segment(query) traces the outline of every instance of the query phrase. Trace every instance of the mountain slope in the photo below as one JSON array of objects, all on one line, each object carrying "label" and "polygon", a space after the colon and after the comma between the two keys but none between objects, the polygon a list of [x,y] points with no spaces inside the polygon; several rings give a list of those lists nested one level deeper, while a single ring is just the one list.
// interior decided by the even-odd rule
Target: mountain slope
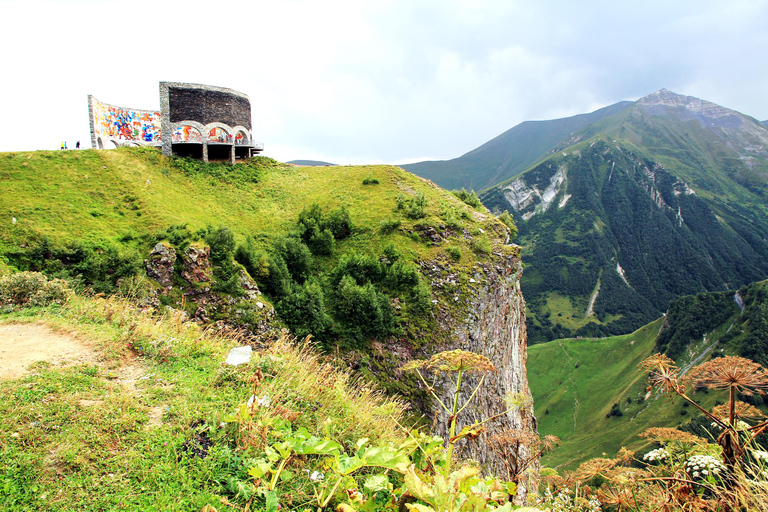
[{"label": "mountain slope", "polygon": [[620,102],[590,113],[555,120],[523,122],[481,146],[455,159],[444,161],[429,161],[400,165],[407,170],[430,180],[448,190],[464,188],[468,190],[482,190],[504,181],[520,173],[544,156],[556,145],[575,131],[599,120],[621,111],[629,106],[632,102]]},{"label": "mountain slope", "polygon": [[[542,460],[546,465],[572,468],[588,458],[599,457],[603,453],[613,457],[622,445],[634,450],[642,450],[650,444],[637,436],[645,429],[651,427],[677,427],[698,415],[680,399],[669,399],[661,395],[646,393],[646,374],[637,371],[637,364],[655,352],[662,351],[673,357],[685,372],[693,363],[700,364],[713,355],[742,355],[766,365],[768,357],[768,282],[763,281],[744,286],[739,291],[715,292],[683,297],[672,302],[665,318],[660,318],[631,334],[598,339],[569,339],[557,340],[529,347],[528,367],[530,387],[535,400],[539,431],[543,434],[558,435],[562,441],[561,446]],[[724,393],[713,392],[709,393],[696,393],[692,396],[707,407],[715,406],[715,400],[724,400]],[[760,407],[765,401],[757,395],[751,401]]]},{"label": "mountain slope", "polygon": [[618,334],[632,331],[664,312],[670,300],[681,295],[733,288],[768,276],[768,131],[751,118],[710,103],[663,90],[640,100],[625,110],[582,129],[557,147],[559,152],[515,179],[487,190],[480,198],[492,210],[514,210],[519,226],[519,238],[527,268],[521,284],[529,307],[529,340],[534,342],[574,335]]}]

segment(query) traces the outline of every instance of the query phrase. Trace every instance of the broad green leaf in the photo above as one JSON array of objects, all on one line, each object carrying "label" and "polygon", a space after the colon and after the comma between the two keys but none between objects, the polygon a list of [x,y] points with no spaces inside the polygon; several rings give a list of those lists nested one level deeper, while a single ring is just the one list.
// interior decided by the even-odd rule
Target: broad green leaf
[{"label": "broad green leaf", "polygon": [[251,476],[258,479],[261,478],[270,471],[271,465],[265,461],[261,460],[256,461],[255,465],[249,468],[248,473]]},{"label": "broad green leaf", "polygon": [[269,461],[273,462],[277,462],[281,458],[278,452],[273,448],[269,446],[265,446],[265,453]]},{"label": "broad green leaf", "polygon": [[368,494],[373,494],[379,491],[384,490],[388,490],[391,488],[391,484],[386,476],[381,474],[369,475],[364,484],[364,488]]},{"label": "broad green leaf", "polygon": [[356,443],[355,447],[355,451],[359,451],[369,440],[369,438],[360,438]]},{"label": "broad green leaf", "polygon": [[342,446],[334,441],[327,439],[322,439],[315,437],[311,437],[299,446],[296,447],[296,452],[299,454],[309,455],[313,454],[324,455],[339,455],[342,451]]},{"label": "broad green leaf", "polygon": [[278,502],[277,495],[275,491],[270,491],[266,493],[266,512],[278,512]]},{"label": "broad green leaf", "polygon": [[364,466],[364,463],[359,457],[355,456],[351,457],[343,454],[337,457],[340,473],[343,475],[348,475]]},{"label": "broad green leaf", "polygon": [[284,482],[290,481],[295,475],[292,471],[284,469],[281,473],[280,476],[280,480]]},{"label": "broad green leaf", "polygon": [[275,443],[273,446],[275,450],[277,450],[282,458],[285,459],[289,458],[291,454],[291,448],[287,442],[282,442],[280,443]]},{"label": "broad green leaf", "polygon": [[409,511],[410,510],[414,510],[418,512],[437,512],[431,507],[419,504],[405,504]]}]

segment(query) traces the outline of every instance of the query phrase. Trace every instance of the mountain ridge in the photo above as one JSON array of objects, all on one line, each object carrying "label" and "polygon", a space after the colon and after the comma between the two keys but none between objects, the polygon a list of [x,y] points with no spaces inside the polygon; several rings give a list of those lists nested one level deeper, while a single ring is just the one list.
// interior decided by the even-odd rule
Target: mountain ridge
[{"label": "mountain ridge", "polygon": [[[427,161],[400,165],[405,169],[434,182],[443,188],[450,189],[484,190],[518,174],[523,171],[541,158],[558,143],[573,132],[596,121],[620,111],[629,106],[632,102],[619,102],[588,113],[554,120],[526,121],[517,125],[484,144],[455,159],[440,161]],[[455,173],[458,177],[449,177]]]},{"label": "mountain ridge", "polygon": [[634,330],[666,310],[666,302],[684,294],[725,289],[765,278],[768,274],[768,209],[768,131],[753,118],[710,102],[662,90],[641,99],[621,111],[576,131],[558,145],[555,153],[523,173],[480,194],[481,202],[496,212],[508,209],[515,214],[527,269],[521,284],[529,306],[529,337],[533,342],[576,335],[617,334]]}]

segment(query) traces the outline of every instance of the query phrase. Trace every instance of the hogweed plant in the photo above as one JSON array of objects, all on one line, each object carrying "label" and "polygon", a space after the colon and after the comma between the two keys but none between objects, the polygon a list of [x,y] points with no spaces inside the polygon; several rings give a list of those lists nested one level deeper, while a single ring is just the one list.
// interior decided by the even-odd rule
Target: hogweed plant
[{"label": "hogweed plant", "polygon": [[[755,408],[736,400],[738,393],[749,396],[755,393],[764,394],[768,387],[768,371],[757,363],[741,357],[731,356],[716,358],[695,367],[684,378],[679,375],[679,370],[673,361],[665,355],[658,354],[648,358],[638,366],[649,373],[649,390],[658,389],[665,393],[677,395],[695,407],[710,420],[713,430],[720,432],[716,439],[721,453],[695,455],[679,449],[671,452],[686,458],[684,476],[666,477],[671,481],[688,486],[697,485],[711,491],[725,501],[724,508],[735,506],[745,497],[743,477],[751,465],[745,457],[749,450],[753,450],[756,437],[768,428],[768,420],[762,420],[751,426],[745,419],[762,418],[762,413]],[[727,404],[717,407],[711,412],[702,407],[686,393],[687,385],[702,389],[728,390],[729,395]],[[694,446],[704,444],[694,439],[688,439],[688,445]],[[684,448],[686,443],[680,443],[680,448]],[[717,492],[721,485],[724,492]],[[676,440],[681,441],[681,432]]]},{"label": "hogweed plant", "polygon": [[[450,474],[453,450],[456,443],[465,437],[470,439],[477,438],[482,431],[482,424],[500,415],[464,427],[458,436],[456,432],[458,415],[470,404],[483,384],[487,373],[494,373],[498,371],[487,357],[458,349],[435,354],[429,360],[414,360],[400,368],[405,371],[411,370],[415,371],[429,393],[448,415],[449,427],[449,438],[443,470],[445,478]],[[435,383],[429,384],[422,373],[422,369],[431,372],[436,376],[449,372],[456,372],[456,382],[454,392],[453,402],[449,407],[441,399],[435,391]],[[460,407],[459,396],[462,385],[462,377],[467,373],[482,373],[480,380],[466,401]]]}]

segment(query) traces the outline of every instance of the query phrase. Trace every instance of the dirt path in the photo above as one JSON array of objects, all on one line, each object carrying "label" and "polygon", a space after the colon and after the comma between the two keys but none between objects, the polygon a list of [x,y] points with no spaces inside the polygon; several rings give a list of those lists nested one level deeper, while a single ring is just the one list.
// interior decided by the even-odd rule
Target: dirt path
[{"label": "dirt path", "polygon": [[[0,326],[0,380],[9,380],[21,378],[26,374],[33,363],[40,361],[45,361],[57,366],[66,365],[97,364],[102,360],[91,343],[73,335],[56,332],[44,324],[9,324]],[[115,382],[120,385],[127,394],[138,396],[142,394],[135,388],[138,381],[148,377],[145,368],[138,361],[132,360],[115,370]],[[147,407],[148,427],[160,425],[163,407]],[[80,406],[99,406],[104,401],[81,399]]]},{"label": "dirt path", "polygon": [[0,326],[0,380],[21,378],[27,372],[30,365],[38,361],[45,361],[55,364],[92,364],[98,361],[98,355],[93,349],[91,344],[72,335],[53,332],[51,328],[42,324],[9,324]]}]

